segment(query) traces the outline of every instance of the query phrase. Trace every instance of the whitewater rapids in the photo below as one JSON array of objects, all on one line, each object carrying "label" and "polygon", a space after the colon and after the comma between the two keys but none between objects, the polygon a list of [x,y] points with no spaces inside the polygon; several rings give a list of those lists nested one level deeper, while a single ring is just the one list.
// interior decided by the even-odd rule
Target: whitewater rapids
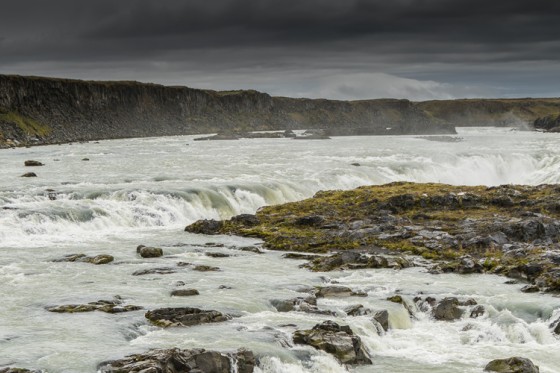
[{"label": "whitewater rapids", "polygon": [[[394,272],[390,270],[366,270],[320,274],[297,268],[301,261],[282,260],[279,253],[253,254],[230,248],[259,243],[245,238],[196,236],[183,232],[184,226],[202,218],[224,219],[240,213],[253,213],[261,206],[299,200],[312,196],[319,190],[352,188],[395,181],[438,182],[459,185],[483,185],[560,183],[560,135],[489,128],[459,129],[460,142],[437,142],[411,136],[364,137],[336,137],[330,140],[253,139],[193,142],[191,136],[103,141],[79,144],[0,150],[0,316],[0,367],[17,366],[56,372],[94,372],[99,362],[154,348],[182,347],[228,350],[246,346],[259,356],[261,372],[343,372],[347,370],[328,355],[303,346],[285,347],[296,323],[301,328],[311,327],[326,317],[299,313],[278,313],[270,304],[270,299],[288,299],[300,295],[296,290],[333,281],[367,292],[369,297],[320,300],[320,307],[340,312],[347,305],[359,303],[374,309],[389,309],[393,329],[380,337],[367,317],[336,317],[337,322],[349,325],[363,339],[375,365],[349,368],[354,372],[478,372],[492,359],[521,355],[532,359],[544,373],[558,372],[560,340],[551,334],[548,324],[560,315],[560,299],[549,295],[520,293],[521,284],[506,286],[504,278],[486,275],[430,275],[418,268]],[[115,315],[92,313],[68,315],[45,312],[45,306],[105,300],[115,295],[147,309],[176,306],[192,306],[228,312],[238,316],[231,322],[180,329],[161,329],[147,325],[142,311]],[[418,320],[409,321],[401,307],[384,300],[397,291],[411,299],[419,292],[440,298],[446,296],[473,297],[489,311],[483,318],[447,323],[433,321],[427,314],[419,314]],[[174,265],[178,260],[221,267],[221,272],[202,274],[186,270],[167,275],[130,276],[139,269]],[[73,253],[112,254],[117,263],[99,266],[80,263],[53,263],[54,259]],[[161,246],[167,256],[157,262],[136,257],[135,247],[140,244]],[[202,293],[193,299],[168,296],[179,280]],[[218,251],[232,255],[228,258],[209,258],[204,251]],[[45,166],[32,168],[22,166],[26,159],[40,160]],[[18,177],[29,170],[38,173],[36,178]],[[211,241],[225,247],[206,246]],[[233,289],[217,289],[224,284]]]}]

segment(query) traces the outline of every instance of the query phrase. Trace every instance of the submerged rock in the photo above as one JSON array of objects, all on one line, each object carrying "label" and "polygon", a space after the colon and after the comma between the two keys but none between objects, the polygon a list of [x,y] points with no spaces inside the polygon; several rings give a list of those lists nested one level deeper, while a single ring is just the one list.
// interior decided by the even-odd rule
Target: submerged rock
[{"label": "submerged rock", "polygon": [[37,177],[37,174],[33,172],[27,172],[29,173],[22,174],[21,177]]},{"label": "submerged rock", "polygon": [[204,272],[215,271],[220,271],[220,268],[218,267],[206,265],[197,265],[193,267],[193,270]]},{"label": "submerged rock", "polygon": [[230,319],[230,316],[214,310],[202,310],[197,308],[185,307],[179,307],[175,308],[164,308],[148,311],[145,315],[146,318],[154,324],[161,327],[178,326],[188,326],[197,325],[205,323],[222,322]]},{"label": "submerged rock", "polygon": [[131,274],[134,276],[138,276],[152,274],[170,274],[175,273],[178,271],[174,268],[168,267],[161,267],[159,268],[155,268],[140,270],[136,271]]},{"label": "submerged rock", "polygon": [[373,364],[362,343],[360,338],[353,333],[349,326],[342,326],[332,321],[326,321],[316,325],[311,330],[297,330],[293,336],[293,342],[297,344],[305,344],[327,352],[331,354],[344,364]]},{"label": "submerged rock", "polygon": [[538,366],[535,366],[532,361],[526,358],[520,357],[513,357],[505,359],[499,359],[493,360],[486,365],[485,370],[486,371],[502,373],[539,373],[539,369]]},{"label": "submerged rock", "polygon": [[53,262],[80,262],[89,263],[97,265],[110,263],[110,262],[114,261],[114,257],[110,255],[106,254],[102,254],[92,257],[90,257],[84,254],[69,254],[62,258],[53,260]]},{"label": "submerged rock", "polygon": [[235,353],[224,353],[199,349],[186,350],[176,349],[171,349],[167,350],[152,350],[142,354],[138,354],[129,356],[120,360],[105,362],[98,366],[98,371],[102,373],[190,373],[228,373],[232,372],[245,373],[253,373],[255,365],[255,358],[252,352],[244,349],[240,349]]}]

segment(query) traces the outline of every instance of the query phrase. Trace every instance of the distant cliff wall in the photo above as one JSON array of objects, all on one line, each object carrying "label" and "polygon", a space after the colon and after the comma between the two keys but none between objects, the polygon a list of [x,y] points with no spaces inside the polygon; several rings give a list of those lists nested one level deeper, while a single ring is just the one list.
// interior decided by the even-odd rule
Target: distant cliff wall
[{"label": "distant cliff wall", "polygon": [[172,87],[134,82],[103,82],[0,75],[0,143],[15,141],[21,143],[50,143],[99,139],[208,133],[228,131],[322,128],[334,135],[369,134],[405,134],[454,133],[454,126],[430,115],[409,100],[394,100],[340,101],[316,99],[300,99],[277,97],[254,91],[225,91],[219,92],[180,87]]},{"label": "distant cliff wall", "polygon": [[537,118],[547,116],[560,114],[560,98],[523,98],[521,99],[473,99],[441,100],[420,102],[416,105],[421,109],[434,117],[447,122],[453,123],[456,127],[467,126],[491,126],[524,127],[531,128],[533,123]]}]

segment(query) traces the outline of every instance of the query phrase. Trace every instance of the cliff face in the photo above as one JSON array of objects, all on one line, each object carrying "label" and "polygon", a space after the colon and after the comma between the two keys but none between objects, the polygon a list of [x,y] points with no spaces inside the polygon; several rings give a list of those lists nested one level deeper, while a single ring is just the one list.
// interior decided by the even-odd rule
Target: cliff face
[{"label": "cliff face", "polygon": [[513,127],[532,128],[532,124],[537,118],[556,114],[560,115],[560,98],[554,98],[534,99],[528,98],[522,99],[470,99],[429,101],[417,103],[418,107],[434,117],[452,123],[457,127],[466,126],[502,126]]},{"label": "cliff face", "polygon": [[98,139],[207,133],[227,131],[322,128],[334,135],[371,134],[454,133],[454,127],[427,114],[408,100],[373,100],[353,102],[272,97],[267,94],[254,91],[229,91],[219,92],[179,87],[172,87],[134,82],[99,82],[0,75],[0,143],[15,141],[21,143],[48,143]]}]

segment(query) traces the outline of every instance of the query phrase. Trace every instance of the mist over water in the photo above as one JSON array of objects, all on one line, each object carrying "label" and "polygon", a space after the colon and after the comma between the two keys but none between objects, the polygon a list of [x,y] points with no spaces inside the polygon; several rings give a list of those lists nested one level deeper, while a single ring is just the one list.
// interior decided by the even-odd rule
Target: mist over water
[{"label": "mist over water", "polygon": [[[461,185],[539,184],[560,182],[560,135],[489,128],[458,129],[462,142],[437,142],[411,136],[363,137],[339,137],[323,141],[295,141],[287,139],[253,139],[195,142],[191,136],[103,141],[94,143],[0,150],[0,298],[0,368],[8,365],[45,369],[51,372],[94,372],[98,362],[157,347],[206,348],[225,350],[246,346],[259,355],[261,372],[340,372],[347,371],[330,356],[306,347],[285,348],[278,340],[289,340],[294,329],[282,325],[297,324],[299,328],[311,327],[326,317],[299,313],[277,313],[268,300],[298,297],[297,286],[316,286],[326,281],[320,275],[297,268],[303,262],[280,260],[280,253],[257,255],[227,248],[257,243],[243,238],[196,236],[183,232],[184,226],[202,218],[224,219],[240,213],[253,213],[261,206],[311,198],[318,190],[343,189],[395,181],[437,182]],[[366,317],[339,317],[334,319],[348,325],[361,336],[374,358],[374,367],[350,368],[356,372],[480,372],[489,359],[519,355],[534,359],[544,373],[557,372],[560,357],[552,353],[560,343],[550,332],[547,322],[559,313],[560,299],[547,295],[519,293],[520,285],[504,285],[504,278],[489,276],[432,276],[417,268],[398,272],[369,270],[325,274],[328,278],[368,293],[368,298],[323,300],[320,306],[340,312],[346,305],[360,303],[375,309],[390,309],[392,330],[382,337]],[[239,316],[230,322],[182,329],[161,329],[147,325],[142,311],[117,315],[95,313],[60,315],[46,312],[44,306],[109,299],[118,293],[129,303],[151,308],[187,305],[230,312]],[[473,297],[491,311],[483,319],[466,319],[453,323],[436,323],[423,313],[413,322],[404,317],[403,308],[383,300],[398,290],[410,298],[421,291],[431,295]],[[185,271],[163,276],[134,277],[130,274],[139,269],[174,265],[178,260],[220,266],[224,271],[206,274]],[[115,256],[117,263],[99,267],[81,263],[55,263],[51,260],[73,253],[97,254],[106,253]],[[162,246],[167,256],[156,263],[136,256],[135,247],[140,244]],[[194,299],[170,298],[169,291],[181,280],[202,293]],[[208,241],[225,243],[226,248],[211,248],[234,256],[225,259],[205,257]],[[45,167],[22,167],[27,158],[45,162]],[[18,177],[29,170],[38,173],[36,178]],[[231,290],[217,290],[222,283],[232,286]]]}]

